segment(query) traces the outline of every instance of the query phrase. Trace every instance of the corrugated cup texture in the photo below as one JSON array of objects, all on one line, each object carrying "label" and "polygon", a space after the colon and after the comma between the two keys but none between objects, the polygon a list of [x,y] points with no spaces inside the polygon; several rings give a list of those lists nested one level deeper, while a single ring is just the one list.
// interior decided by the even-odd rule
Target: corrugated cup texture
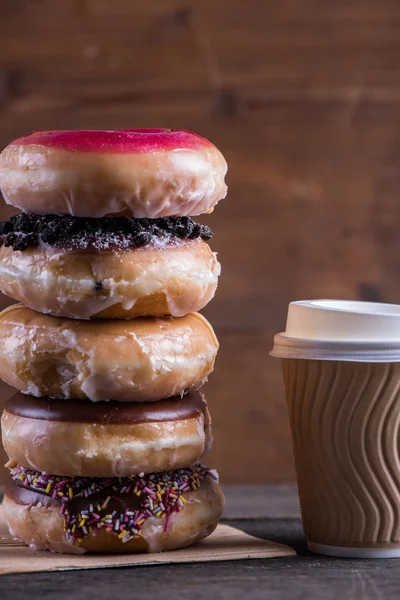
[{"label": "corrugated cup texture", "polygon": [[285,359],[282,363],[293,442],[304,530],[308,541],[329,545],[368,548],[400,548],[400,472],[399,445],[400,411],[400,363],[365,363],[330,361]]}]

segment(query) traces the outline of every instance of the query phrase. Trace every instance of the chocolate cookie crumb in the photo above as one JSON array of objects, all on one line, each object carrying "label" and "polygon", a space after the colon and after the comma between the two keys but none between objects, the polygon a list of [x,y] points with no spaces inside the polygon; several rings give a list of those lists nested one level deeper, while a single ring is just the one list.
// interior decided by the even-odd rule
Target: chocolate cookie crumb
[{"label": "chocolate cookie crumb", "polygon": [[161,248],[165,245],[187,239],[198,239],[209,240],[212,236],[211,228],[194,222],[190,217],[168,217],[153,219],[137,219],[126,217],[92,218],[81,218],[69,216],[38,215],[22,213],[0,223],[0,244],[21,251],[39,246],[43,244],[64,249],[96,249],[101,250],[116,249],[127,249],[149,245]]}]

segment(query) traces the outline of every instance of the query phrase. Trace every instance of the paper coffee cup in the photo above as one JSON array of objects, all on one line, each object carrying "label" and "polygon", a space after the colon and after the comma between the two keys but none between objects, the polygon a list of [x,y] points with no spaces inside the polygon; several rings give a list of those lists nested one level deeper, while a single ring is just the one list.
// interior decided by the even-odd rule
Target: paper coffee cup
[{"label": "paper coffee cup", "polygon": [[290,303],[285,333],[275,335],[272,355],[282,359],[286,395],[292,435],[303,524],[310,551],[344,557],[400,557],[400,306],[374,303],[321,300]]}]

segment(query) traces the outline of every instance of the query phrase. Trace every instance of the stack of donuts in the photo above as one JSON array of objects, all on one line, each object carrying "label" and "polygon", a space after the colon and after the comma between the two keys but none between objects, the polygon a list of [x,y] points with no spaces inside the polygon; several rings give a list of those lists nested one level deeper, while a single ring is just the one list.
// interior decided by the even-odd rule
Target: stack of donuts
[{"label": "stack of donuts", "polygon": [[33,548],[67,553],[100,552],[155,552],[183,547],[201,540],[215,529],[224,507],[217,474],[199,461],[212,442],[210,418],[201,387],[212,370],[219,345],[210,323],[198,313],[214,295],[221,267],[207,242],[212,236],[210,229],[193,221],[190,216],[209,213],[226,193],[225,177],[227,166],[223,156],[211,142],[186,130],[140,129],[119,131],[56,131],[36,133],[13,141],[0,155],[0,188],[5,201],[23,212],[0,224],[0,290],[20,302],[0,312],[0,377],[18,390],[3,411],[1,424],[10,477],[2,506],[11,534]]}]

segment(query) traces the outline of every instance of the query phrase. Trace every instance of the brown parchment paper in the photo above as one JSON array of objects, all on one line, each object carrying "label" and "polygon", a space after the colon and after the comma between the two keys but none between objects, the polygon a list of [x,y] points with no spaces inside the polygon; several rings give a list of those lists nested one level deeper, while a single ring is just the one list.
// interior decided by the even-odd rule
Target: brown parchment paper
[{"label": "brown parchment paper", "polygon": [[43,551],[36,552],[15,540],[9,535],[0,504],[0,574],[25,573],[32,572],[114,567],[196,562],[207,562],[246,559],[269,558],[296,555],[295,551],[288,546],[256,538],[228,525],[220,524],[212,535],[193,547],[156,554],[124,555],[63,555]]}]

